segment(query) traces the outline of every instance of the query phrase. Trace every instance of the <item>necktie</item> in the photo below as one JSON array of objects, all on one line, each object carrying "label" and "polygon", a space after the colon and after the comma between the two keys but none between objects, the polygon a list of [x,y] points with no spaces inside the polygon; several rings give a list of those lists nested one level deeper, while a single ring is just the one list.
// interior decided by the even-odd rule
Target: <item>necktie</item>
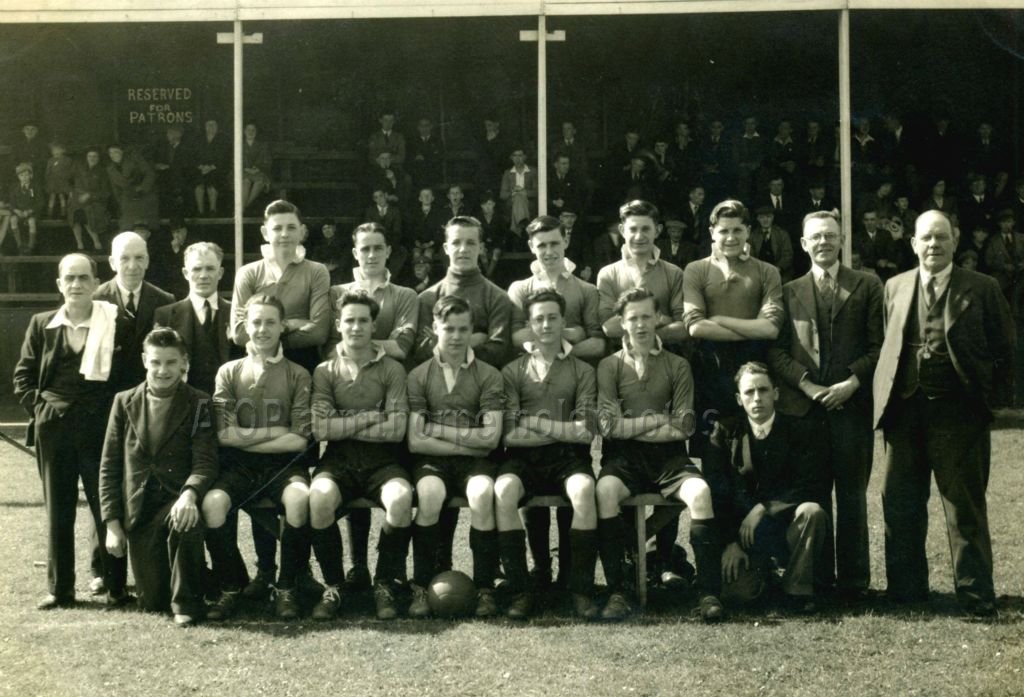
[{"label": "necktie", "polygon": [[204,300],[203,309],[202,325],[204,329],[209,327],[211,322],[212,316],[212,309],[210,304],[208,300]]},{"label": "necktie", "polygon": [[937,299],[936,292],[936,282],[934,277],[931,277],[928,282],[925,289],[926,303],[928,308],[931,309],[934,305]]},{"label": "necktie", "polygon": [[135,300],[134,292],[130,292],[128,297],[128,301],[125,309],[130,317],[133,319],[135,318],[137,311],[137,306]]},{"label": "necktie", "polygon": [[826,308],[831,311],[834,302],[835,290],[834,280],[830,274],[826,271],[818,281],[818,290],[823,303]]}]

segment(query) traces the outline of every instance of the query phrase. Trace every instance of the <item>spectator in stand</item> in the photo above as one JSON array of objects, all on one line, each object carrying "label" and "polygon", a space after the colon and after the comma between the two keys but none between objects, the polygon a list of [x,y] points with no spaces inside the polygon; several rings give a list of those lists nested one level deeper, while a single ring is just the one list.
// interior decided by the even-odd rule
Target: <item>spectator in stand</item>
[{"label": "spectator in stand", "polygon": [[490,114],[484,120],[484,133],[478,149],[477,171],[474,180],[479,190],[499,190],[502,182],[502,177],[511,151],[511,147],[506,138],[501,132],[501,123],[496,114]]},{"label": "spectator in stand", "polygon": [[625,202],[633,200],[652,200],[656,198],[658,188],[655,174],[651,173],[647,166],[653,162],[646,152],[636,152],[632,158],[628,169],[619,176],[615,188],[610,192],[615,202]]},{"label": "spectator in stand", "polygon": [[548,210],[551,215],[558,216],[565,210],[580,211],[584,194],[583,187],[571,162],[570,156],[564,153],[559,153],[555,155],[551,174],[548,179]]},{"label": "spectator in stand", "polygon": [[660,203],[671,200],[677,186],[672,160],[669,153],[670,140],[667,135],[659,135],[655,137],[653,151],[649,154],[648,161],[651,166],[652,187],[655,200]]},{"label": "spectator in stand", "polygon": [[164,140],[157,148],[153,167],[158,173],[159,208],[166,216],[183,215],[193,196],[192,190],[193,155],[183,137],[183,128],[177,124],[172,124],[167,127]]},{"label": "spectator in stand", "polygon": [[893,182],[890,176],[880,175],[875,181],[874,192],[865,194],[860,197],[858,209],[861,214],[866,211],[871,210],[875,211],[880,218],[888,218],[892,216],[893,210]]},{"label": "spectator in stand", "polygon": [[351,255],[351,247],[345,244],[341,236],[337,234],[337,224],[333,218],[327,218],[321,221],[319,236],[311,245],[307,255],[309,259],[324,264],[330,275],[332,285],[346,282],[351,275],[352,266]]},{"label": "spectator in stand", "polygon": [[[37,243],[37,218],[41,213],[44,203],[43,193],[33,180],[33,165],[28,162],[22,162],[16,167],[17,183],[10,188],[9,201],[11,214],[9,219],[11,232],[20,251],[30,254],[35,250]],[[28,231],[27,245],[23,247],[20,232],[23,223]],[[2,247],[4,231],[0,222],[0,247]]]},{"label": "spectator in stand", "polygon": [[815,119],[807,121],[806,132],[798,151],[799,156],[800,172],[804,180],[808,182],[824,181],[828,174],[827,164],[831,158],[833,147],[821,132],[821,122]]},{"label": "spectator in stand", "polygon": [[[504,249],[506,238],[510,234],[508,220],[497,208],[497,198],[492,191],[486,191],[480,198],[477,218],[481,223],[482,229],[481,263],[485,276],[493,278]],[[442,225],[442,242],[443,240],[443,223]]]},{"label": "spectator in stand", "polygon": [[919,150],[919,144],[913,138],[913,134],[906,129],[899,114],[895,112],[890,112],[884,116],[885,130],[880,139],[883,170],[898,183],[912,187],[917,184],[917,161],[920,155]]},{"label": "spectator in stand", "polygon": [[159,224],[159,200],[155,189],[156,173],[142,155],[137,150],[126,150],[120,145],[115,143],[108,146],[108,157],[107,172],[112,194],[117,203],[120,226],[124,230],[141,222],[147,224],[151,230]]},{"label": "spectator in stand", "polygon": [[917,216],[919,215],[917,211],[910,208],[910,198],[907,190],[903,189],[899,189],[894,192],[893,199],[893,209],[891,212],[891,217],[900,219],[903,223],[904,229],[913,229]]},{"label": "spectator in stand", "polygon": [[958,217],[958,205],[955,197],[947,194],[947,181],[943,178],[940,178],[931,180],[930,193],[923,201],[921,205],[921,213],[931,210],[938,210],[950,217]]},{"label": "spectator in stand", "polygon": [[[710,192],[712,200],[719,200],[726,195],[729,185],[729,168],[731,156],[723,135],[725,127],[720,119],[710,121],[707,139],[702,143],[701,152],[702,175],[700,181],[706,190]],[[691,231],[696,232],[695,228],[691,227]]]},{"label": "spectator in stand", "polygon": [[[25,162],[31,163],[34,172],[44,172],[49,153],[49,148],[43,139],[39,137],[39,127],[34,121],[25,121],[20,130],[21,134],[11,146],[11,161],[16,165]],[[7,181],[3,181],[2,184],[6,185]]]},{"label": "spectator in stand", "polygon": [[565,250],[566,257],[574,262],[573,274],[585,281],[589,282],[594,276],[593,270],[588,266],[590,254],[590,241],[583,224],[578,225],[579,217],[575,210],[563,209],[559,216],[559,220],[565,232],[566,239]]},{"label": "spectator in stand", "polygon": [[969,248],[957,254],[956,262],[958,266],[970,271],[975,271],[979,272],[979,255],[976,250],[972,248]]},{"label": "spectator in stand", "polygon": [[390,151],[382,150],[377,155],[369,170],[367,177],[367,189],[371,194],[377,190],[383,191],[386,195],[389,202],[398,206],[410,200],[411,179],[393,160],[393,156]]},{"label": "spectator in stand", "polygon": [[706,193],[704,186],[698,183],[688,185],[687,196],[687,201],[681,213],[681,219],[686,225],[687,238],[697,246],[703,252],[707,245],[708,211],[705,205]]},{"label": "spectator in stand", "polygon": [[424,186],[418,193],[417,205],[411,207],[407,215],[404,227],[407,241],[411,245],[413,254],[421,257],[425,256],[429,259],[434,259],[439,253],[443,240],[443,227],[446,220],[443,209],[436,204],[433,189],[429,186]]},{"label": "spectator in stand", "polygon": [[366,207],[363,213],[363,221],[380,224],[386,231],[389,240],[402,240],[403,221],[398,205],[391,200],[386,190],[381,187],[375,187],[372,192],[372,204]]},{"label": "spectator in stand", "polygon": [[924,150],[925,156],[924,160],[926,169],[932,176],[941,177],[949,181],[960,181],[963,175],[964,165],[964,155],[962,141],[953,128],[949,114],[944,111],[939,111],[933,119],[933,127],[927,138]]},{"label": "spectator in stand", "polygon": [[790,237],[792,248],[794,237],[799,240],[799,235],[793,231],[798,230],[800,226],[798,218],[799,207],[796,200],[796,196],[792,196],[786,192],[785,179],[778,173],[772,173],[768,181],[768,191],[759,197],[757,206],[770,206],[774,212],[774,223],[785,231]]},{"label": "spectator in stand", "polygon": [[689,186],[691,182],[699,181],[701,169],[699,147],[693,138],[690,126],[687,122],[681,121],[675,125],[674,137],[668,151],[672,166],[674,181],[676,188],[672,195],[685,192],[685,187]]},{"label": "spectator in stand", "polygon": [[781,173],[784,179],[792,189],[796,182],[798,155],[798,148],[792,136],[793,130],[792,122],[788,120],[782,120],[778,125],[776,134],[769,145],[767,161],[772,168]]},{"label": "spectator in stand", "polygon": [[858,190],[864,188],[864,184],[876,174],[882,157],[881,146],[871,133],[871,120],[867,117],[859,117],[856,121],[856,127],[851,144],[852,148],[852,166],[854,181],[854,188]]},{"label": "spectator in stand", "polygon": [[994,181],[999,174],[1007,174],[1008,166],[1005,147],[994,137],[994,130],[992,124],[987,121],[982,121],[979,125],[976,135],[967,146],[966,161],[968,172],[983,175]]},{"label": "spectator in stand", "polygon": [[778,226],[774,225],[774,209],[769,206],[761,206],[756,211],[757,224],[751,228],[749,238],[750,252],[751,256],[773,265],[778,269],[782,283],[786,283],[793,278],[793,251],[789,235]]},{"label": "spectator in stand", "polygon": [[73,191],[75,168],[73,159],[66,154],[65,146],[55,139],[50,145],[50,156],[46,163],[45,176],[46,192],[48,196],[47,210],[49,218],[54,218],[55,210],[59,204],[59,218],[67,217],[68,204]]},{"label": "spectator in stand", "polygon": [[[170,293],[177,299],[183,299],[190,291],[187,279],[182,272],[185,267],[184,253],[189,245],[188,239],[189,231],[182,217],[170,219],[169,230],[157,234],[148,245],[151,262],[151,279],[156,285]],[[209,390],[205,389],[208,393],[212,393],[212,383]]]},{"label": "spectator in stand", "polygon": [[1024,176],[1016,180],[1014,185],[1015,191],[1011,198],[1011,202],[1006,206],[1014,212],[1015,220],[1024,221]]},{"label": "spectator in stand", "polygon": [[1019,295],[1024,269],[1024,236],[1016,230],[1015,218],[1012,210],[1007,209],[999,212],[997,219],[998,231],[988,239],[984,255],[984,263],[987,273],[996,279],[1012,310],[1019,311],[1021,303]]},{"label": "spectator in stand", "polygon": [[536,174],[526,163],[526,155],[523,147],[514,147],[510,156],[513,166],[504,172],[501,182],[500,197],[506,206],[511,231],[521,236],[525,243],[525,227],[535,214],[537,194],[537,183]]},{"label": "spectator in stand", "polygon": [[618,217],[610,217],[605,223],[605,232],[598,236],[592,246],[592,252],[587,266],[596,274],[603,268],[620,260],[622,256],[623,239]]},{"label": "spectator in stand", "polygon": [[378,156],[385,151],[391,155],[391,162],[397,166],[402,166],[406,159],[406,143],[403,135],[394,129],[396,121],[396,111],[392,108],[385,108],[380,111],[378,115],[379,130],[374,131],[369,137],[367,143],[368,161],[371,166],[378,160]]},{"label": "spectator in stand", "polygon": [[573,171],[577,177],[580,185],[585,192],[589,192],[591,188],[589,160],[585,145],[578,138],[577,129],[573,120],[566,119],[561,122],[561,135],[548,151],[566,155],[569,159]]},{"label": "spectator in stand", "polygon": [[194,195],[197,212],[201,217],[209,213],[211,217],[217,217],[219,193],[225,188],[226,176],[230,170],[231,154],[231,144],[219,131],[218,122],[211,118],[204,122],[204,135],[199,141],[196,153]]},{"label": "spectator in stand", "polygon": [[664,228],[665,234],[660,236],[655,242],[660,251],[660,258],[683,269],[689,263],[700,257],[698,246],[689,239],[686,223],[681,220],[681,216],[673,212],[666,212],[664,216]]},{"label": "spectator in stand", "polygon": [[864,267],[873,269],[884,282],[899,270],[897,251],[894,246],[892,237],[888,230],[881,227],[877,212],[870,210],[863,212],[861,220],[863,226],[853,231],[852,248],[860,254]]},{"label": "spectator in stand", "polygon": [[[464,201],[465,195],[462,186],[458,184],[451,184],[446,191],[446,198],[448,202],[443,210],[443,216],[446,221],[454,217],[462,215],[468,215],[468,209]],[[484,190],[489,191],[490,189]]]},{"label": "spectator in stand", "polygon": [[603,180],[607,191],[619,194],[619,185],[631,168],[633,158],[644,151],[641,140],[639,129],[632,125],[627,127],[622,140],[612,145],[609,150],[603,169]]},{"label": "spectator in stand", "polygon": [[242,194],[243,208],[249,208],[260,196],[269,192],[271,184],[270,177],[272,158],[269,144],[257,139],[258,133],[258,128],[254,122],[248,122],[245,126],[243,132],[244,136],[242,146],[243,151],[242,162],[243,169],[242,184],[243,190]]},{"label": "spectator in stand", "polygon": [[971,230],[980,225],[991,229],[994,223],[993,216],[995,209],[993,198],[987,191],[987,181],[984,175],[975,173],[968,177],[968,194],[959,201],[958,210],[958,219],[962,230]]},{"label": "spectator in stand", "polygon": [[990,231],[983,227],[979,227],[970,231],[970,235],[966,247],[960,254],[970,252],[974,254],[974,267],[970,269],[982,273],[989,273],[988,266],[986,260],[990,237]]},{"label": "spectator in stand", "polygon": [[410,140],[407,149],[406,169],[411,177],[413,186],[421,190],[425,188],[432,188],[440,185],[443,180],[445,154],[444,145],[433,133],[433,123],[429,118],[423,117],[417,123],[417,136]]},{"label": "spectator in stand", "polygon": [[84,250],[83,229],[89,235],[95,251],[103,251],[100,235],[106,233],[109,225],[108,202],[110,195],[110,186],[106,170],[101,166],[101,152],[99,147],[89,147],[85,153],[85,161],[76,167],[73,190],[68,210],[68,216],[78,251]]},{"label": "spectator in stand", "polygon": [[755,190],[757,181],[757,175],[765,159],[767,152],[767,146],[758,131],[758,123],[756,117],[749,116],[744,119],[743,126],[743,133],[733,142],[733,164],[737,173],[736,186],[736,192],[741,200],[750,200]]}]

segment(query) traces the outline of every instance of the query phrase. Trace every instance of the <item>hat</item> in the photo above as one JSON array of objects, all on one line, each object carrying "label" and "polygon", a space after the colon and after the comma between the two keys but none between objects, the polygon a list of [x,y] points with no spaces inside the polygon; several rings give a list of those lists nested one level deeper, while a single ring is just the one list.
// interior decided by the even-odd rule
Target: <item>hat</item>
[{"label": "hat", "polygon": [[672,215],[666,215],[664,222],[664,226],[666,229],[676,227],[687,229],[687,224],[676,216]]},{"label": "hat", "polygon": [[763,215],[775,215],[775,210],[772,206],[768,205],[763,205],[756,208],[755,213],[756,216]]},{"label": "hat", "polygon": [[16,175],[20,175],[21,173],[26,172],[33,173],[33,165],[27,162],[23,162],[18,164],[16,168]]},{"label": "hat", "polygon": [[1005,220],[1015,220],[1015,216],[1014,211],[1010,208],[1006,208],[1001,210],[996,214],[995,219],[997,222],[1001,222]]}]

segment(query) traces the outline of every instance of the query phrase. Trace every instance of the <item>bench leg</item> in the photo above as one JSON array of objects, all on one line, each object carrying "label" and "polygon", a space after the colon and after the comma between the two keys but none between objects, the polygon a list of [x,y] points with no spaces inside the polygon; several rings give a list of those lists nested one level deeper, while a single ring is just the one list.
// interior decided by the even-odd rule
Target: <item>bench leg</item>
[{"label": "bench leg", "polygon": [[647,537],[646,526],[646,506],[639,505],[634,508],[635,516],[635,525],[637,537],[636,580],[637,593],[640,607],[645,608],[647,601],[647,586],[646,541]]}]

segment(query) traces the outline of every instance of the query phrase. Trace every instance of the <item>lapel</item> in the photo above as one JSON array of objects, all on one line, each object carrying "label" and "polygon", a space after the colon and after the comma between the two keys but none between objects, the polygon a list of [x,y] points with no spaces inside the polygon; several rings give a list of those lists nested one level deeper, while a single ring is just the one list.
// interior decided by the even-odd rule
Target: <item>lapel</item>
[{"label": "lapel", "polygon": [[948,337],[948,333],[962,313],[970,306],[972,286],[960,272],[958,268],[954,266],[950,279],[948,289],[948,295],[944,310],[944,320]]},{"label": "lapel", "polygon": [[[886,332],[886,337],[893,336],[897,347],[897,361],[899,357],[899,352],[902,347],[908,311],[912,304],[913,294],[917,291],[919,272],[915,270],[905,275],[900,283],[894,285],[894,291],[890,301],[890,315]],[[896,327],[896,332],[891,331],[890,327]]]},{"label": "lapel", "polygon": [[215,318],[217,325],[217,335],[220,358],[221,365],[230,359],[230,351],[231,341],[228,335],[229,326],[228,323],[228,316],[230,313],[230,308],[226,303],[222,301],[218,295],[215,296],[217,307]]},{"label": "lapel", "polygon": [[148,430],[146,426],[145,383],[134,389],[126,405],[126,412],[129,422],[132,426],[144,451],[148,454],[152,454],[148,436]]},{"label": "lapel", "polygon": [[173,328],[179,332],[187,346],[194,346],[195,339],[193,330],[194,312],[190,298],[186,298],[182,303],[177,304],[173,307],[171,323]]},{"label": "lapel", "polygon": [[[48,328],[44,323],[43,327],[44,339],[44,352],[38,385],[40,389],[48,385],[52,377],[55,364],[55,357],[63,341],[63,332],[61,327]],[[53,315],[49,315],[46,319],[47,324],[52,319]]]},{"label": "lapel", "polygon": [[831,313],[833,320],[837,315],[845,303],[856,289],[861,281],[861,279],[850,272],[850,270],[841,264],[838,271],[837,278],[837,290]]},{"label": "lapel", "polygon": [[816,308],[814,296],[814,285],[813,274],[809,271],[805,275],[794,281],[794,293],[797,300],[804,308],[807,317],[816,318]]}]

